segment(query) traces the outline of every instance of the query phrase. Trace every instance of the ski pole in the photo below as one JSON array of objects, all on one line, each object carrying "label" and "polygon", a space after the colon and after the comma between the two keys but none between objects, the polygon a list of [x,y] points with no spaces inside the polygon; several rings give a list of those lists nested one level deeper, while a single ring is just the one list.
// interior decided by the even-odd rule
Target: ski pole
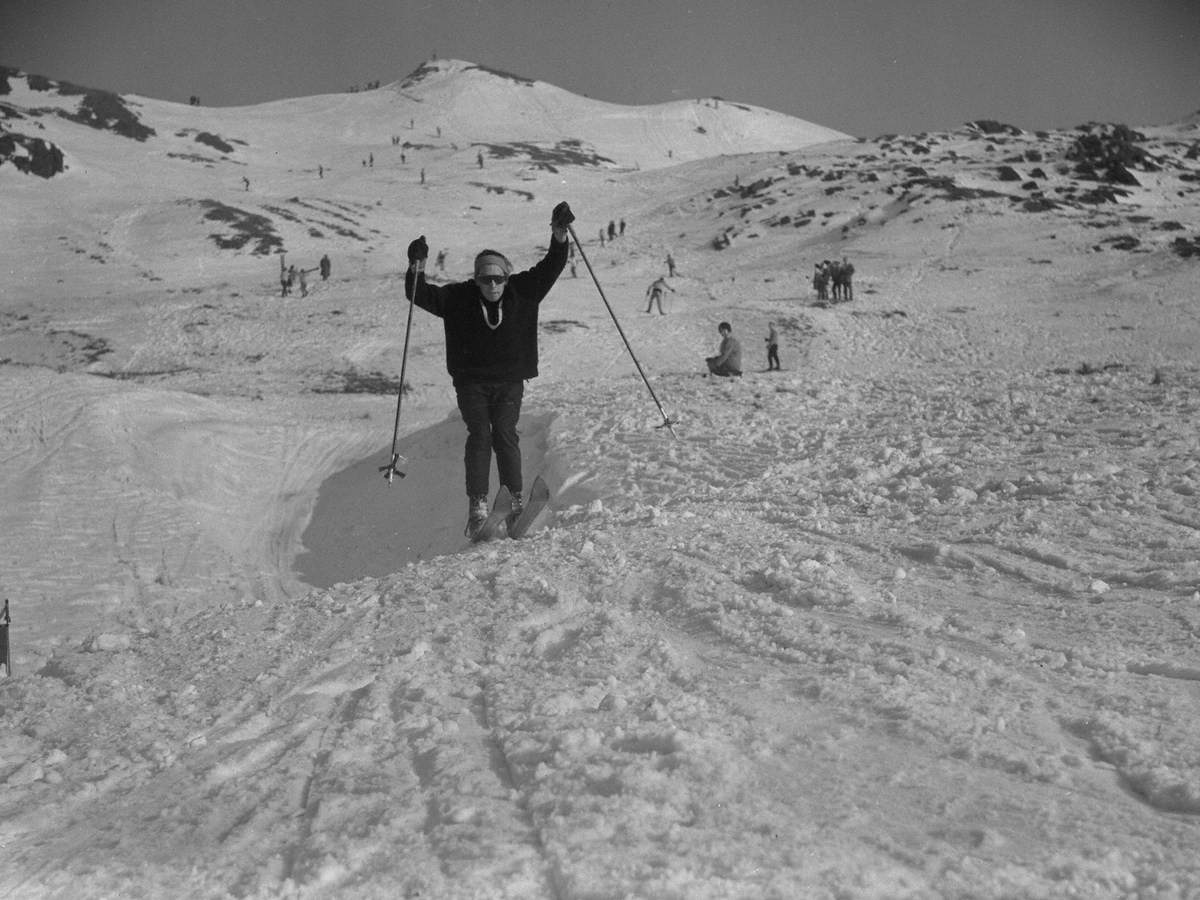
[{"label": "ski pole", "polygon": [[5,598],[2,615],[0,613],[0,664],[4,665],[8,677],[12,677],[12,671],[9,640],[9,627],[11,623],[11,618],[9,612],[9,601]]},{"label": "ski pole", "polygon": [[657,396],[618,320],[616,315],[603,290],[592,266],[578,238],[572,225],[568,223],[567,228],[604,303],[629,354],[651,397],[663,418],[663,422],[655,427],[668,429],[674,438],[678,438],[673,428],[677,421],[669,418]]},{"label": "ski pole", "polygon": [[405,381],[406,365],[413,318],[414,300],[410,298],[402,357],[400,383],[397,395],[397,401],[390,460],[388,464],[379,468],[390,486],[394,475],[404,478],[406,473],[397,468],[401,461],[408,462],[398,454],[396,449]]}]

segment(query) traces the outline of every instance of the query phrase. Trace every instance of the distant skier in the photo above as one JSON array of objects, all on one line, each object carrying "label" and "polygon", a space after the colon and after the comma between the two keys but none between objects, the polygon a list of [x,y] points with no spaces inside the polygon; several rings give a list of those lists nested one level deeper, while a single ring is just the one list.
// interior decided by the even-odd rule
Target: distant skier
[{"label": "distant skier", "polygon": [[742,376],[741,349],[740,342],[732,335],[732,326],[727,322],[721,322],[717,328],[722,338],[717,355],[705,358],[710,373],[715,376]]},{"label": "distant skier", "polygon": [[552,240],[544,258],[528,270],[513,274],[510,260],[495,250],[482,250],[475,258],[473,280],[441,286],[429,284],[423,275],[429,247],[423,235],[408,246],[409,265],[405,279],[405,292],[414,304],[443,319],[447,369],[453,381],[460,413],[467,428],[464,463],[468,507],[467,536],[473,536],[487,519],[490,470],[494,451],[500,484],[508,489],[514,502],[510,522],[522,511],[522,461],[517,428],[526,380],[538,376],[538,312],[567,262],[569,227],[575,218],[566,201],[555,206],[551,218]]},{"label": "distant skier", "polygon": [[814,265],[813,284],[819,302],[824,302],[828,300],[828,293],[829,273],[824,263],[819,263]]},{"label": "distant skier", "polygon": [[616,236],[616,226],[615,222],[610,220],[607,227],[607,234],[609,241],[615,240]]},{"label": "distant skier", "polygon": [[319,263],[319,270],[322,281],[326,281],[329,277],[331,273],[331,262],[328,255],[323,255]]},{"label": "distant skier", "polygon": [[768,371],[781,369],[778,353],[779,347],[779,342],[778,333],[774,322],[768,322],[768,333],[765,339],[767,346]]},{"label": "distant skier", "polygon": [[242,176],[242,180],[244,184],[244,191],[249,191],[250,187],[250,182],[248,177]]},{"label": "distant skier", "polygon": [[668,276],[672,278],[676,276],[676,263],[671,253],[668,253],[666,260],[666,264],[668,268]]},{"label": "distant skier", "polygon": [[660,315],[665,315],[663,308],[662,301],[664,291],[669,291],[674,293],[675,289],[669,285],[665,278],[660,276],[647,288],[646,295],[648,299],[648,303],[646,313],[651,313],[653,307],[657,302],[658,310]]},{"label": "distant skier", "polygon": [[477,154],[477,160],[478,168],[482,170],[484,167],[484,160],[483,155],[480,150]]},{"label": "distant skier", "polygon": [[843,257],[842,262],[838,270],[841,282],[841,293],[843,302],[848,302],[853,300],[853,283],[854,267],[849,261],[847,257]]},{"label": "distant skier", "polygon": [[445,268],[445,263],[447,255],[447,251],[444,249],[439,251],[436,258],[436,265],[439,272],[444,274]]}]

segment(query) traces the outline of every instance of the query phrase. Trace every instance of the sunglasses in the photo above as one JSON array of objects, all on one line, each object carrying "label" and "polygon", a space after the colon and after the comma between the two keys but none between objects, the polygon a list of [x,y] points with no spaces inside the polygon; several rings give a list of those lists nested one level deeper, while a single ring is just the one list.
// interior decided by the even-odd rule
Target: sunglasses
[{"label": "sunglasses", "polygon": [[507,276],[501,275],[477,275],[475,278],[476,282],[481,284],[498,285],[504,284],[507,280]]}]

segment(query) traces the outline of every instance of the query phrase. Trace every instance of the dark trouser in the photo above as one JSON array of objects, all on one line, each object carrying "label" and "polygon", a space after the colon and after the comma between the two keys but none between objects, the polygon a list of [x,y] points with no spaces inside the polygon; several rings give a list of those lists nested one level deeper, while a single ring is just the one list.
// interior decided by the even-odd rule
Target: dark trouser
[{"label": "dark trouser", "polygon": [[768,345],[768,367],[777,369],[780,368],[780,364],[778,352],[778,347],[775,345]]},{"label": "dark trouser", "polygon": [[495,451],[499,481],[515,496],[520,496],[523,488],[522,463],[517,429],[524,387],[523,381],[507,382],[465,383],[456,385],[458,407],[468,431],[464,455],[466,493],[470,497],[489,495],[489,477],[493,450]]}]

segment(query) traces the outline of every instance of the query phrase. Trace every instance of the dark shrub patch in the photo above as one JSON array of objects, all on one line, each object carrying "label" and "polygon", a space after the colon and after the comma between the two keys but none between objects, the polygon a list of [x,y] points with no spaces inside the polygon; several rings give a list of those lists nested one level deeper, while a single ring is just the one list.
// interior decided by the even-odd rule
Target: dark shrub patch
[{"label": "dark shrub patch", "polygon": [[1033,213],[1049,211],[1059,208],[1060,204],[1051,199],[1042,197],[1028,199],[1024,201],[1020,208],[1024,211]]},{"label": "dark shrub patch", "polygon": [[234,148],[218,136],[207,132],[200,132],[195,136],[195,141],[206,145],[226,154],[234,152]]},{"label": "dark shrub patch", "polygon": [[1091,125],[1080,127],[1086,129],[1086,133],[1076,138],[1066,152],[1066,159],[1089,165],[1093,171],[1105,170],[1107,180],[1112,181],[1121,177],[1122,170],[1131,165],[1144,166],[1152,162],[1146,151],[1137,144],[1146,140],[1145,135],[1123,125],[1101,126],[1095,131]]},{"label": "dark shrub patch", "polygon": [[1110,244],[1113,249],[1130,251],[1140,246],[1140,241],[1131,235],[1121,235],[1105,239],[1102,243]]},{"label": "dark shrub patch", "polygon": [[1176,237],[1171,245],[1173,251],[1182,258],[1189,259],[1195,257],[1200,258],[1200,237],[1194,237],[1190,239],[1183,237]]},{"label": "dark shrub patch", "polygon": [[0,165],[7,161],[11,163],[20,171],[45,178],[49,178],[64,171],[64,160],[62,150],[54,144],[43,139],[19,134],[0,131]]},{"label": "dark shrub patch", "polygon": [[999,192],[983,189],[968,188],[958,185],[952,177],[946,176],[929,177],[910,179],[901,185],[906,191],[920,185],[925,185],[935,190],[942,199],[957,201],[991,198],[1005,198],[1009,196]]},{"label": "dark shrub patch", "polygon": [[[313,389],[315,393],[355,394],[360,393],[372,394],[395,395],[401,390],[401,384],[398,378],[393,378],[376,371],[365,373],[353,370],[328,373],[331,379],[339,380],[341,383]],[[413,387],[406,382],[403,386],[404,393],[410,393]]]},{"label": "dark shrub patch", "polygon": [[251,252],[255,255],[267,255],[283,249],[283,241],[274,231],[271,220],[267,217],[224,205],[218,201],[204,200],[199,204],[207,210],[204,217],[207,220],[228,223],[233,234],[220,234],[216,233],[209,235],[220,249],[240,250],[252,242],[254,246]]},{"label": "dark shrub patch", "polygon": [[503,144],[477,143],[472,145],[486,149],[490,156],[500,159],[511,158],[520,155],[526,156],[537,167],[556,172],[555,166],[570,165],[599,166],[606,163],[612,164],[613,160],[599,155],[594,150],[586,149],[581,140],[567,139],[558,142],[552,147],[529,142],[515,142]]},{"label": "dark shrub patch", "polygon": [[[64,118],[101,130],[107,130],[119,135],[141,141],[156,134],[153,129],[142,124],[138,116],[126,107],[123,101],[118,95],[98,90],[85,90],[78,111],[73,114],[64,114]],[[66,84],[61,92],[65,93]]]},{"label": "dark shrub patch", "polygon": [[1122,163],[1113,163],[1108,166],[1105,175],[1105,180],[1111,183],[1121,184],[1133,186],[1141,186],[1138,180]]}]

